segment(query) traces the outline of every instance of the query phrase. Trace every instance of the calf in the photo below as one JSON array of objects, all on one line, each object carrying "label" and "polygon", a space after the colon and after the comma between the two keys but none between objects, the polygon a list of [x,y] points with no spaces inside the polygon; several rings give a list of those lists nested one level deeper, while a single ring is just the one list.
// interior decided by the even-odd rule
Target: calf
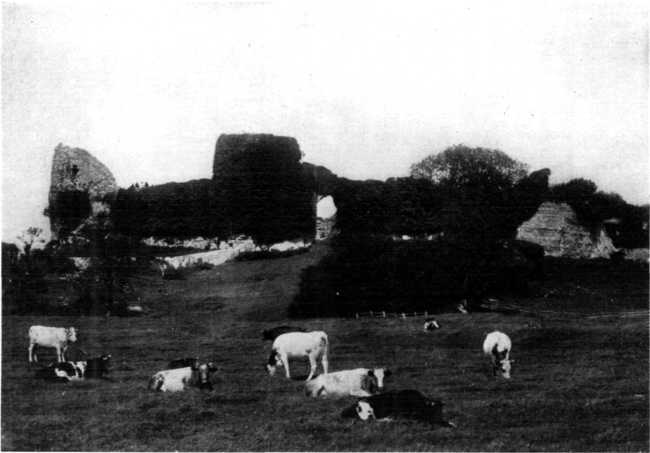
[{"label": "calf", "polygon": [[369,396],[383,391],[385,378],[388,378],[391,374],[390,370],[383,368],[368,369],[366,368],[356,368],[358,369],[344,370],[320,375],[305,384],[305,391],[308,396],[315,397],[331,397],[338,398],[350,395],[360,397]]},{"label": "calf", "polygon": [[50,327],[38,325],[34,325],[29,328],[28,337],[29,335],[28,359],[30,364],[38,361],[37,354],[35,350],[36,346],[55,348],[57,353],[57,360],[61,362],[65,361],[65,354],[69,343],[77,342],[76,331],[74,327],[66,328]]},{"label": "calf", "polygon": [[155,391],[166,392],[175,392],[182,391],[191,386],[211,390],[213,389],[210,379],[210,374],[217,370],[212,362],[206,364],[204,363],[196,366],[164,370],[158,372],[151,377],[149,381],[148,388]]},{"label": "calf", "polygon": [[66,382],[83,380],[85,376],[86,365],[86,361],[79,361],[75,362],[69,361],[61,362],[50,364],[46,367],[36,371],[36,377],[39,378],[59,382]]},{"label": "calf", "polygon": [[195,358],[181,358],[170,361],[168,365],[167,369],[172,369],[190,367],[198,368],[200,364],[198,356]]},{"label": "calf", "polygon": [[493,331],[486,336],[483,345],[483,350],[484,354],[490,357],[492,363],[493,373],[496,376],[499,371],[502,375],[505,379],[510,379],[511,364],[515,360],[510,360],[509,355],[512,348],[512,344],[510,338],[504,333],[497,331]]},{"label": "calf", "polygon": [[429,423],[433,425],[439,425],[449,427],[456,427],[453,423],[443,419],[442,409],[444,405],[441,401],[429,399],[417,390],[402,390],[388,392],[370,396],[359,400],[353,405],[347,408],[342,412],[341,416],[352,418],[357,417],[364,421],[372,419],[390,421],[393,417],[397,417],[417,420]]},{"label": "calf", "polygon": [[328,349],[328,338],[326,333],[322,331],[314,331],[310,332],[291,332],[280,335],[274,340],[271,353],[267,362],[266,369],[272,377],[276,370],[277,366],[284,365],[286,377],[290,379],[289,359],[294,358],[308,357],[310,362],[310,372],[306,380],[308,381],[312,378],[317,367],[317,361],[320,356],[324,373],[327,374],[328,370],[328,361],[327,357]]},{"label": "calf", "polygon": [[440,328],[440,326],[436,319],[433,318],[429,318],[425,320],[424,326],[424,330],[425,332],[434,330]]},{"label": "calf", "polygon": [[273,341],[280,335],[291,332],[306,332],[306,329],[301,327],[283,326],[280,326],[269,329],[262,331],[263,340]]}]

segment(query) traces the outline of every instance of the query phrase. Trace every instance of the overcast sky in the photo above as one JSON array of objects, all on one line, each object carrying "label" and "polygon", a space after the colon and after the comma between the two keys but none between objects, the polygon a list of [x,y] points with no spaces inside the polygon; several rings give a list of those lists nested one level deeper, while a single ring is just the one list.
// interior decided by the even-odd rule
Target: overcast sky
[{"label": "overcast sky", "polygon": [[550,167],[554,184],[577,176],[592,179],[601,190],[618,192],[631,203],[648,203],[648,13],[644,2],[625,1],[425,2],[356,3],[200,2],[107,2],[2,3],[2,238],[10,241],[28,225],[46,227],[49,221],[41,214],[47,202],[52,154],[57,143],[87,149],[110,168],[121,187],[139,181],[158,183],[210,177],[215,141],[220,133],[261,132],[296,136],[308,162],[324,165],[341,176],[360,179],[407,175],[410,164],[456,143],[500,149],[535,168]]}]

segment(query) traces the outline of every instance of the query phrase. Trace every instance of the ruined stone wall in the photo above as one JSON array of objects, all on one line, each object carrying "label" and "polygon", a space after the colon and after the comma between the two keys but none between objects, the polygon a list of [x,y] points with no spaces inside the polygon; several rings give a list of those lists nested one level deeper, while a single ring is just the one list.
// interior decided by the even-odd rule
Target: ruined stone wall
[{"label": "ruined stone wall", "polygon": [[67,234],[69,229],[74,229],[75,225],[70,224],[71,217],[70,213],[75,211],[75,206],[69,206],[70,202],[65,194],[76,193],[82,195],[84,200],[89,206],[87,218],[73,219],[73,223],[82,223],[90,218],[96,217],[101,214],[108,214],[110,207],[105,201],[105,197],[117,192],[118,188],[115,179],[106,166],[85,150],[78,148],[73,148],[60,144],[55,149],[52,166],[48,213],[50,220],[53,240],[59,238],[60,234]]},{"label": "ruined stone wall", "polygon": [[598,230],[597,234],[593,235],[583,226],[579,224],[576,214],[568,204],[563,203],[543,202],[533,217],[519,226],[517,233],[517,239],[524,240],[536,243],[544,247],[545,255],[554,257],[583,258],[609,258],[611,254],[617,250],[614,246],[611,239],[602,228]]}]

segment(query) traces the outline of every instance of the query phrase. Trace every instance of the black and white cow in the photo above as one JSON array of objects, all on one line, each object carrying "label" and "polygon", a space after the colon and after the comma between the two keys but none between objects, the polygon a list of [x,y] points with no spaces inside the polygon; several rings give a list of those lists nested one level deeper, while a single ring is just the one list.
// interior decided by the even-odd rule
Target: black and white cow
[{"label": "black and white cow", "polygon": [[85,378],[104,378],[105,375],[109,373],[110,369],[110,364],[111,354],[106,354],[98,357],[92,358],[85,360],[86,364],[84,375]]},{"label": "black and white cow", "polygon": [[60,382],[66,382],[83,380],[85,375],[86,365],[87,361],[79,361],[75,362],[71,361],[64,361],[66,362],[51,363],[47,367],[37,370],[35,375],[37,378]]},{"label": "black and white cow", "polygon": [[189,387],[196,387],[209,390],[213,389],[212,383],[209,376],[217,370],[216,366],[211,363],[202,363],[195,367],[188,367],[164,370],[156,373],[150,378],[148,386],[150,390],[162,392],[177,392],[182,391]]},{"label": "black and white cow", "polygon": [[439,425],[449,427],[455,427],[454,423],[444,420],[442,410],[444,405],[441,401],[429,399],[417,390],[403,390],[399,391],[391,391],[359,399],[355,404],[345,409],[341,415],[350,418],[358,418],[365,421],[372,419],[390,421],[394,418],[401,418],[412,419],[429,423],[433,425]]},{"label": "black and white cow", "polygon": [[427,318],[424,323],[424,330],[425,332],[434,330],[440,328],[440,326],[436,319],[432,318]]},{"label": "black and white cow", "polygon": [[391,375],[391,371],[385,368],[376,368],[372,369],[364,368],[355,368],[357,369],[343,370],[320,375],[305,384],[305,392],[307,396],[327,398],[338,398],[350,396],[366,397],[383,391],[385,379]]},{"label": "black and white cow", "polygon": [[282,325],[284,326],[279,326],[269,329],[262,331],[263,340],[273,341],[280,335],[290,332],[306,332],[306,329],[301,327],[297,327]]}]

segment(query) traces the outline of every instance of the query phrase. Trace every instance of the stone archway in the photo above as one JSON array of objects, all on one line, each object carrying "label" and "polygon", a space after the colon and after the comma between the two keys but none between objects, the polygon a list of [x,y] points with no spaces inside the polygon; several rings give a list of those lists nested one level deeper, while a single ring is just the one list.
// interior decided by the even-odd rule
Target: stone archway
[{"label": "stone archway", "polygon": [[315,241],[321,241],[330,237],[336,221],[337,208],[332,195],[323,195],[317,194],[316,211],[316,228]]}]

